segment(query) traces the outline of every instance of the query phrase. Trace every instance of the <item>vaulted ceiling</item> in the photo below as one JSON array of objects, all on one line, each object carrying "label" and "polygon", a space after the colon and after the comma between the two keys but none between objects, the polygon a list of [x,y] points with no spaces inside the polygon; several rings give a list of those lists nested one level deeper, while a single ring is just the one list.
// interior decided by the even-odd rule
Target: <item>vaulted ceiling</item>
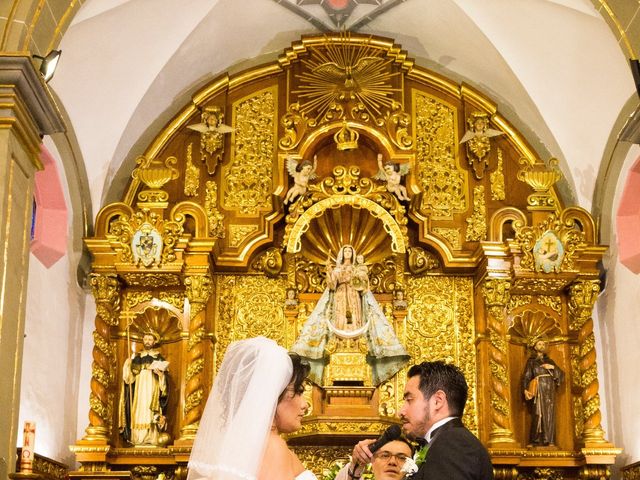
[{"label": "vaulted ceiling", "polygon": [[[628,62],[640,45],[640,19],[638,2],[570,0],[410,0],[336,0],[323,2],[308,0],[136,0],[38,1],[16,0],[0,8],[0,21],[5,17],[2,49],[43,51],[56,46],[64,51],[51,87],[67,116],[79,163],[84,166],[93,216],[104,203],[118,199],[136,158],[159,130],[187,102],[196,90],[220,75],[274,59],[301,36],[324,30],[345,28],[394,39],[417,63],[459,82],[469,83],[496,101],[499,111],[521,130],[543,159],[557,156],[566,177],[565,192],[569,200],[589,209],[608,146],[615,138],[614,126],[637,95]],[[333,15],[346,5],[349,17]]]}]

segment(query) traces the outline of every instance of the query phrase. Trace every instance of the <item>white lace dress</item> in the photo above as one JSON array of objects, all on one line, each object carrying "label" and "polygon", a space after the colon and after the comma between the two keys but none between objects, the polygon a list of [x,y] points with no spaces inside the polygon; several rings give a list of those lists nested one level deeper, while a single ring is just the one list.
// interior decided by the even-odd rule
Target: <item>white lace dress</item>
[{"label": "white lace dress", "polygon": [[317,480],[317,478],[311,471],[307,470],[303,471],[300,475],[296,476],[294,480]]}]

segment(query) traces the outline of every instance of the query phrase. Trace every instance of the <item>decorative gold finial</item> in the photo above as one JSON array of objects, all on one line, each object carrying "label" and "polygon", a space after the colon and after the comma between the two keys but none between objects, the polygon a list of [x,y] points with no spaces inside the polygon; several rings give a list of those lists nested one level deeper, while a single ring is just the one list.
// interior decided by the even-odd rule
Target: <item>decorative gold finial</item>
[{"label": "decorative gold finial", "polygon": [[551,194],[550,190],[556,182],[562,178],[562,174],[558,168],[558,160],[552,157],[548,163],[548,167],[543,163],[531,165],[526,159],[522,158],[519,163],[524,167],[516,174],[518,179],[528,184],[534,191],[527,199],[529,206],[534,209],[553,210],[555,206],[555,200]]},{"label": "decorative gold finial", "polygon": [[337,149],[341,151],[354,149],[358,148],[358,144],[359,134],[358,132],[350,128],[346,120],[347,119],[343,119],[343,124],[341,129],[334,135],[334,139],[337,145]]},{"label": "decorative gold finial", "polygon": [[147,202],[158,203],[158,206],[168,200],[168,193],[161,188],[171,180],[175,180],[179,175],[178,169],[173,166],[177,163],[177,157],[168,157],[164,163],[158,159],[148,159],[143,156],[139,156],[136,161],[138,166],[132,173],[132,178],[137,179],[144,183],[149,189],[141,191],[138,195],[139,202]]}]

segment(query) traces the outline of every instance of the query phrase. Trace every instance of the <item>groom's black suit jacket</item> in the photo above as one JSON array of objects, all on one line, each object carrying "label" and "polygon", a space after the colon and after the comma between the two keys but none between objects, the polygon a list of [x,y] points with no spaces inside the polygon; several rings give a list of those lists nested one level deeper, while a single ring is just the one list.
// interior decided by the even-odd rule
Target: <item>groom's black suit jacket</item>
[{"label": "groom's black suit jacket", "polygon": [[485,448],[480,442],[463,424],[460,418],[455,418],[433,431],[425,460],[411,480],[493,480],[493,470],[489,454]]}]

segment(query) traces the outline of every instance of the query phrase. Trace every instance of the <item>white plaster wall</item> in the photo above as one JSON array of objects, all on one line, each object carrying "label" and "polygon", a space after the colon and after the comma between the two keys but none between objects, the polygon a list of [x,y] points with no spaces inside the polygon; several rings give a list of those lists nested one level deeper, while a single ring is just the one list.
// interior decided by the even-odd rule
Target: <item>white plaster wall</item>
[{"label": "white plaster wall", "polygon": [[35,452],[73,467],[75,460],[68,447],[76,441],[76,432],[82,339],[82,325],[87,294],[78,286],[76,274],[81,252],[74,251],[74,242],[71,237],[73,216],[65,172],[61,165],[59,152],[48,138],[44,142],[57,163],[58,173],[68,209],[67,254],[47,269],[34,255],[30,255],[27,291],[27,302],[20,399],[18,446],[23,444],[22,426],[26,420],[36,421]]},{"label": "white plaster wall", "polygon": [[[599,338],[602,346],[598,354],[598,361],[604,372],[600,379],[604,384],[604,397],[607,433],[606,438],[617,446],[624,448],[623,454],[618,458],[617,467],[640,461],[640,367],[640,329],[638,325],[638,313],[640,309],[640,277],[633,273],[618,261],[618,250],[616,244],[615,226],[602,226],[611,230],[611,245],[605,259],[605,265],[608,269],[606,287],[596,306],[600,333]],[[619,205],[621,193],[630,168],[640,154],[640,148],[636,144],[629,151],[615,189],[613,221]]]},{"label": "white plaster wall", "polygon": [[[82,317],[82,293],[75,281],[75,265],[70,265],[67,255],[47,270],[32,254],[30,259],[25,330],[20,409],[20,426],[26,420],[36,421],[36,435],[35,452],[70,465],[74,460],[67,446],[75,442],[76,428],[76,407],[77,403],[81,338],[80,324]],[[18,436],[18,446],[22,445],[22,430]]]}]

